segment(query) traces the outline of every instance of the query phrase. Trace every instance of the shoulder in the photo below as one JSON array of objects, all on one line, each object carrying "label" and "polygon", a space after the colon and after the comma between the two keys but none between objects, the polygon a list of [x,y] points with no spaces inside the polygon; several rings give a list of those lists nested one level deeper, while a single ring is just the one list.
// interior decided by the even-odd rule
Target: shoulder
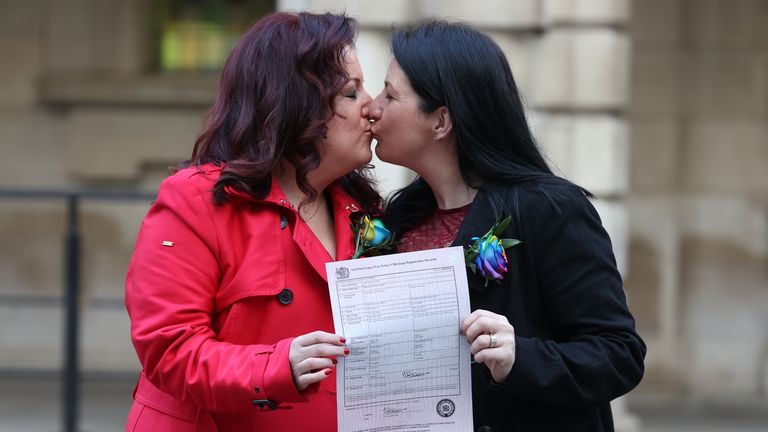
[{"label": "shoulder", "polygon": [[554,177],[549,179],[530,182],[520,186],[520,192],[521,200],[528,209],[546,214],[567,214],[577,211],[590,209],[592,206],[584,189],[564,179],[558,177]]},{"label": "shoulder", "polygon": [[186,167],[179,170],[163,180],[160,185],[158,192],[158,200],[190,199],[201,196],[206,198],[210,201],[213,198],[211,192],[221,173],[221,168],[212,164]]},{"label": "shoulder", "polygon": [[196,165],[183,168],[177,171],[162,181],[161,185],[161,189],[197,189],[195,188],[211,189],[221,175],[221,168],[212,164],[206,164],[204,165]]},{"label": "shoulder", "polygon": [[525,219],[545,217],[545,218],[560,217],[578,212],[594,213],[594,209],[584,189],[563,178],[553,176],[549,178],[534,180],[518,184],[500,183],[489,184],[483,187],[488,195],[491,202],[512,210],[516,214]]}]

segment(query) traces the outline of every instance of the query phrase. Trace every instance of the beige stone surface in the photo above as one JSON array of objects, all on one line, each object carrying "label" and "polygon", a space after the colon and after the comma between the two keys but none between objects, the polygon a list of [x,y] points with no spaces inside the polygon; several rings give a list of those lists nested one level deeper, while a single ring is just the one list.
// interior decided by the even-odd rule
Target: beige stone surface
[{"label": "beige stone surface", "polygon": [[21,109],[17,111],[6,111],[0,110],[0,150],[5,156],[0,159],[0,187],[57,187],[66,184],[66,170],[61,162],[65,157],[66,149],[60,139],[61,126],[57,114],[31,111]]},{"label": "beige stone surface", "polygon": [[631,268],[626,283],[630,304],[638,321],[638,328],[649,343],[645,389],[652,391],[676,392],[684,388],[701,398],[751,398],[760,393],[768,331],[763,311],[768,303],[768,292],[764,290],[768,276],[764,265],[768,250],[768,222],[763,204],[735,196],[688,195],[680,197],[659,195],[634,196],[629,199]]},{"label": "beige stone surface", "polygon": [[574,60],[573,35],[563,31],[558,32],[548,32],[534,43],[533,54],[530,67],[531,72],[530,89],[528,100],[533,109],[571,108],[574,104],[573,87],[577,84],[572,72]]},{"label": "beige stone surface", "polygon": [[55,71],[80,71],[87,70],[93,63],[93,49],[91,43],[96,35],[92,34],[92,26],[90,12],[93,0],[72,0],[67,2],[49,2],[46,11],[47,22],[45,24],[46,29],[44,42],[48,48],[45,63],[46,68]]},{"label": "beige stone surface", "polygon": [[4,0],[0,5],[0,40],[33,41],[38,41],[44,29],[44,14],[47,6],[45,0]]},{"label": "beige stone surface", "polygon": [[186,111],[167,109],[148,110],[144,109],[115,107],[111,109],[84,108],[73,111],[67,125],[65,143],[67,150],[65,162],[68,172],[73,178],[88,181],[93,181],[109,179],[114,182],[136,181],[143,163],[157,163],[174,164],[190,156],[196,137],[202,126],[202,112],[196,110]]},{"label": "beige stone surface", "polygon": [[660,118],[636,118],[631,123],[631,141],[629,161],[630,188],[632,192],[646,193],[651,192],[664,192],[675,188],[680,180],[679,164],[681,159],[679,140],[681,136],[681,126],[672,118],[658,117]]},{"label": "beige stone surface", "polygon": [[683,34],[686,42],[694,46],[712,48],[731,48],[742,49],[765,41],[765,24],[768,20],[768,4],[762,0],[699,0],[694,3],[688,1],[686,21],[689,25],[685,26]]},{"label": "beige stone surface", "polygon": [[765,288],[765,254],[755,255],[738,243],[724,242],[703,237],[688,236],[683,245],[683,269],[689,277],[682,283],[682,325],[683,337],[689,349],[687,376],[691,391],[697,394],[728,396],[736,398],[754,398],[763,392],[761,378],[765,364],[768,345],[768,318],[765,313],[765,308],[768,303],[768,292]]},{"label": "beige stone surface", "polygon": [[689,131],[682,147],[687,157],[682,160],[683,186],[689,191],[703,193],[749,194],[756,197],[765,195],[768,190],[768,123],[756,121],[701,120],[691,122]]},{"label": "beige stone surface", "polygon": [[641,48],[650,47],[661,47],[668,48],[672,46],[676,46],[681,42],[682,34],[681,24],[685,15],[683,8],[685,0],[633,0],[631,6],[629,29],[633,44]]},{"label": "beige stone surface", "polygon": [[615,195],[624,193],[627,188],[628,174],[626,169],[629,147],[626,125],[620,119],[607,115],[581,115],[577,116],[559,115],[539,115],[535,121],[534,127],[544,154],[549,159],[554,170],[561,175],[588,189],[597,195]]},{"label": "beige stone surface", "polygon": [[63,284],[65,224],[65,205],[58,201],[36,201],[1,199],[0,204],[0,233],[4,246],[0,251],[0,295],[8,296],[25,295],[36,297],[48,297],[61,295],[63,291]]},{"label": "beige stone surface", "polygon": [[768,65],[765,48],[767,2],[747,0],[728,1],[646,0],[633,2],[631,32],[634,44],[631,113],[632,141],[630,211],[630,257],[632,268],[627,286],[630,297],[636,299],[638,327],[648,332],[649,348],[645,386],[652,391],[690,395],[698,399],[747,400],[764,397],[768,384],[768,335],[764,311],[768,304],[768,274],[764,263],[768,252],[768,208],[766,204],[768,177],[768,140],[766,114],[768,99]]},{"label": "beige stone surface", "polygon": [[123,75],[133,75],[142,74],[149,63],[150,33],[150,24],[145,17],[147,3],[138,1],[102,0],[71,0],[66,2],[50,2],[44,15],[47,20],[45,24],[46,31],[42,34],[47,47],[46,68],[52,72],[96,72]]},{"label": "beige stone surface", "polygon": [[685,84],[685,113],[700,118],[715,118],[719,120],[730,119],[756,118],[764,122],[768,115],[768,99],[766,93],[768,70],[760,51],[754,50],[726,50],[717,52],[704,51],[684,52],[680,54],[682,62],[681,79]]},{"label": "beige stone surface", "polygon": [[621,32],[605,29],[586,30],[576,38],[574,49],[575,58],[574,67],[575,80],[574,85],[574,102],[578,108],[625,110],[629,100],[629,70],[630,46],[628,36]]},{"label": "beige stone surface", "polygon": [[439,16],[467,21],[484,28],[525,29],[535,29],[541,27],[541,9],[542,3],[538,0],[487,0],[480,3],[472,1],[458,0],[426,0],[424,16]]},{"label": "beige stone surface", "polygon": [[628,274],[628,282],[637,281],[627,285],[630,296],[645,297],[643,301],[647,307],[639,308],[646,320],[639,320],[642,326],[658,328],[660,318],[658,302],[662,300],[659,291],[664,283],[678,282],[667,278],[675,271],[676,265],[680,232],[679,223],[680,218],[676,199],[669,195],[646,195],[630,194],[626,200],[628,218],[629,246],[632,254],[637,253],[639,261],[631,261],[632,266]]},{"label": "beige stone surface", "polygon": [[29,109],[33,108],[37,98],[37,83],[41,62],[41,46],[37,41],[11,40],[0,38],[0,59],[3,59],[4,66],[0,68],[0,110],[14,110]]},{"label": "beige stone surface", "polygon": [[629,46],[627,37],[621,33],[611,29],[595,28],[580,28],[578,29],[555,29],[545,33],[533,59],[533,79],[530,100],[534,108],[545,109],[623,110],[628,100]]},{"label": "beige stone surface", "polygon": [[630,0],[543,0],[542,6],[542,16],[545,24],[580,24],[603,25],[617,25],[626,22],[629,16],[630,10]]},{"label": "beige stone surface", "polygon": [[534,50],[537,45],[537,37],[512,32],[495,30],[486,32],[500,47],[503,51],[511,68],[514,78],[519,90],[525,99],[530,91],[532,78],[531,75],[531,61],[534,54]]},{"label": "beige stone surface", "polygon": [[570,176],[580,184],[589,189],[598,195],[613,195],[622,194],[627,191],[628,177],[628,162],[629,152],[628,132],[624,120],[616,117],[604,115],[595,115],[576,118],[575,127],[573,133],[574,139],[573,143],[575,147],[570,168]]},{"label": "beige stone surface", "polygon": [[[3,344],[3,350],[0,350],[0,363],[5,368],[14,368],[27,371],[36,369],[45,370],[56,370],[62,365],[63,310],[60,306],[50,305],[28,305],[22,306],[0,305],[0,340]],[[81,309],[81,338],[80,361],[82,370],[90,372],[95,371],[128,372],[138,371],[140,367],[130,340],[130,327],[128,318],[124,308],[116,307],[85,307]]]},{"label": "beige stone surface", "polygon": [[540,150],[548,164],[555,174],[563,177],[567,176],[566,171],[569,169],[571,157],[573,121],[572,116],[566,115],[558,115],[540,111],[531,111],[528,116],[531,130],[534,135]]},{"label": "beige stone surface", "polygon": [[0,304],[0,338],[3,348],[0,352],[0,363],[5,368],[14,368],[26,370],[35,369],[52,369],[60,367],[62,359],[63,317],[60,308],[53,306],[28,306],[22,307],[11,304]]},{"label": "beige stone surface", "polygon": [[664,119],[681,114],[686,104],[682,97],[688,85],[686,78],[681,69],[684,63],[681,52],[674,48],[645,48],[638,47],[632,52],[631,65],[631,102],[628,107],[633,115],[647,117],[651,116]]},{"label": "beige stone surface", "polygon": [[138,372],[141,368],[130,338],[130,321],[126,310],[116,303],[114,307],[91,307],[84,310],[82,321],[82,334],[81,359],[83,371],[111,371],[126,372],[133,371]]},{"label": "beige stone surface", "polygon": [[[766,202],[761,200],[753,200],[748,197],[728,194],[690,194],[685,196],[679,201],[681,222],[680,226],[681,234],[687,238],[702,239],[741,248],[746,255],[751,255],[755,257],[768,257],[768,217],[766,217]],[[768,273],[763,275],[768,279]]]}]

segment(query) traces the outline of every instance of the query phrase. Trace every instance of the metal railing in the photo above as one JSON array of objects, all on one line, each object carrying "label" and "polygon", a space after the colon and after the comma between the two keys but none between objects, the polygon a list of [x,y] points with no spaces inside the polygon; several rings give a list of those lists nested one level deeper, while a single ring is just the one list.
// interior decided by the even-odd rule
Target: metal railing
[{"label": "metal railing", "polygon": [[156,194],[141,191],[94,189],[18,189],[0,188],[0,199],[21,200],[61,200],[66,202],[67,208],[64,241],[64,258],[65,268],[63,284],[64,298],[64,324],[63,363],[61,372],[62,384],[62,427],[65,432],[77,432],[80,401],[79,331],[80,313],[79,307],[80,291],[80,268],[81,236],[79,224],[79,207],[82,200],[121,201],[152,201]]}]

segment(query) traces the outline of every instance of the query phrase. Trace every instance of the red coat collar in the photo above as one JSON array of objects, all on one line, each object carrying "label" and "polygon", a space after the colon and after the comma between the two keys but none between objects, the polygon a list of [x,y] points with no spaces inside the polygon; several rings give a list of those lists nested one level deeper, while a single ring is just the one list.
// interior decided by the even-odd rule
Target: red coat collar
[{"label": "red coat collar", "polygon": [[[264,198],[258,199],[240,190],[230,187],[226,187],[227,194],[234,199],[279,206],[284,208],[294,213],[296,224],[293,234],[293,239],[302,247],[308,260],[321,277],[327,280],[325,264],[328,260],[328,254],[305,223],[300,222],[297,211],[287,198],[274,177],[272,177],[270,190]],[[333,209],[335,229],[336,253],[335,260],[345,260],[351,258],[355,250],[354,235],[350,227],[350,214],[361,210],[360,204],[349,195],[341,186],[337,180],[326,189],[330,199]],[[200,167],[205,173],[216,177],[222,169],[214,165],[205,165]]]}]

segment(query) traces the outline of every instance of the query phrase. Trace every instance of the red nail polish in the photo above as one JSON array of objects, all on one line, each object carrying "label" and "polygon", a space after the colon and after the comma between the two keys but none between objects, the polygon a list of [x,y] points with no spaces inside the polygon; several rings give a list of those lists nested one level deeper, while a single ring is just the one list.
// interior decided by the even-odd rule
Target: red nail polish
[{"label": "red nail polish", "polygon": [[346,343],[346,338],[342,337],[340,339],[341,344],[342,343]]},{"label": "red nail polish", "polygon": [[327,369],[324,371],[325,375],[330,375],[332,373],[331,369]]},{"label": "red nail polish", "polygon": [[347,348],[344,349],[344,354],[347,355],[350,353],[350,350]]},{"label": "red nail polish", "polygon": [[332,362],[334,365],[338,363],[339,362],[335,359],[332,359]]}]

